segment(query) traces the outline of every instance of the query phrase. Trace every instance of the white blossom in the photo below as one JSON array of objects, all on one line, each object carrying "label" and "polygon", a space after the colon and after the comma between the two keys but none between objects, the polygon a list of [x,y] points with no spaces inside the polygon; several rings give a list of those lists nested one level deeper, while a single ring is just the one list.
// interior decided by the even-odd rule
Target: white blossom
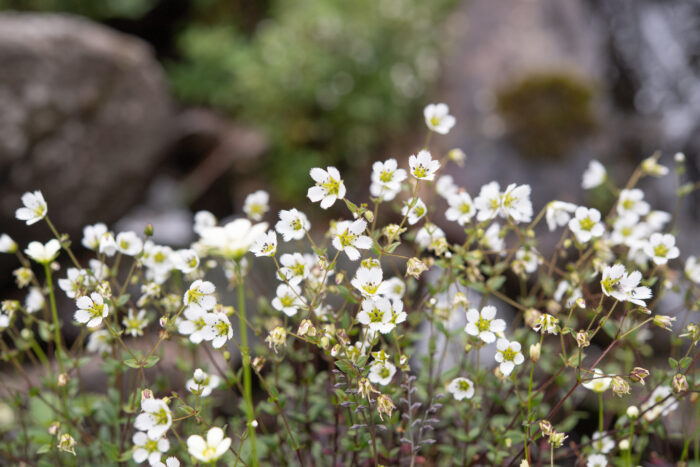
[{"label": "white blossom", "polygon": [[204,315],[203,317],[205,324],[202,333],[205,340],[212,341],[212,346],[217,349],[222,347],[227,341],[233,337],[233,329],[227,316],[222,312],[212,312]]},{"label": "white blossom", "polygon": [[471,399],[475,393],[474,384],[469,378],[459,377],[454,379],[449,383],[447,387],[447,391],[452,394],[456,400],[460,401],[464,399]]},{"label": "white blossom", "polygon": [[601,214],[597,209],[580,206],[576,209],[574,218],[571,219],[568,224],[569,228],[574,234],[579,242],[583,243],[587,243],[593,238],[602,236],[605,231],[605,229],[601,222]]},{"label": "white blossom", "polygon": [[396,372],[396,368],[393,364],[386,360],[381,361],[374,361],[370,367],[368,378],[370,382],[384,386],[390,384],[393,377]]},{"label": "white blossom", "polygon": [[134,427],[138,430],[145,431],[149,439],[153,440],[157,440],[163,437],[172,424],[172,414],[169,407],[164,399],[146,398],[142,398],[141,403],[141,413],[134,419]]},{"label": "white blossom", "polygon": [[300,291],[295,288],[291,285],[281,284],[277,287],[276,296],[272,301],[272,306],[277,310],[281,311],[290,317],[295,315],[301,307],[306,306],[300,295]]},{"label": "white blossom", "polygon": [[575,204],[561,201],[552,201],[547,206],[545,215],[547,224],[550,231],[554,231],[558,227],[566,226],[571,218],[571,214],[575,211],[577,207]]},{"label": "white blossom", "polygon": [[361,309],[357,316],[357,320],[362,324],[368,327],[372,331],[378,331],[383,334],[389,333],[394,327],[392,320],[392,305],[389,299],[378,297],[366,299],[362,301]]},{"label": "white blossom", "polygon": [[656,265],[665,265],[669,260],[677,258],[680,254],[679,250],[675,245],[675,237],[671,234],[653,233],[650,237],[644,248],[645,254],[649,256]]},{"label": "white blossom", "polygon": [[499,369],[503,375],[508,376],[512,372],[516,365],[521,365],[524,361],[524,357],[521,351],[521,344],[516,341],[509,341],[504,338],[499,338],[496,343],[497,351],[495,355],[495,359],[499,364]]},{"label": "white blossom", "polygon": [[38,263],[43,264],[51,263],[58,255],[61,248],[61,243],[56,239],[51,239],[45,244],[35,241],[30,242],[25,250],[25,254]]},{"label": "white blossom", "polygon": [[193,378],[188,380],[185,385],[190,392],[203,398],[209,396],[212,392],[212,390],[217,388],[221,381],[220,377],[216,375],[211,375],[205,372],[202,369],[198,368],[194,370]]},{"label": "white blossom", "polygon": [[99,294],[94,292],[87,296],[80,297],[75,301],[78,308],[74,315],[74,320],[91,328],[99,326],[102,322],[103,318],[107,317],[109,313],[109,306],[104,303],[104,298]]},{"label": "white blossom", "polygon": [[162,437],[156,440],[151,440],[143,431],[139,431],[134,434],[132,440],[134,445],[132,455],[133,460],[137,463],[141,463],[147,460],[150,465],[155,465],[160,462],[162,453],[168,452],[170,445],[167,438]]},{"label": "white blossom", "polygon": [[461,226],[465,226],[472,218],[476,213],[476,209],[473,201],[470,195],[465,191],[453,193],[447,196],[447,202],[449,207],[445,213],[445,215],[448,220],[457,222]]},{"label": "white blossom", "polygon": [[401,214],[407,217],[408,223],[412,225],[416,224],[420,219],[424,217],[427,212],[427,207],[421,199],[416,197],[417,198],[412,198],[404,202],[404,206],[402,207]]},{"label": "white blossom", "polygon": [[607,175],[605,167],[601,163],[596,160],[592,160],[583,174],[582,184],[582,188],[587,189],[591,189],[596,187],[604,183]]},{"label": "white blossom", "polygon": [[316,182],[315,186],[309,188],[307,192],[307,197],[313,202],[320,202],[321,209],[327,209],[333,205],[337,199],[343,199],[346,193],[346,189],[339,172],[335,167],[327,167],[327,171],[320,168],[312,168],[310,172],[312,179]]},{"label": "white blossom", "polygon": [[435,179],[435,174],[440,166],[439,160],[433,160],[431,154],[426,150],[422,150],[416,155],[410,155],[409,160],[410,173],[417,179],[422,180],[420,179],[431,181]]},{"label": "white blossom", "polygon": [[17,251],[18,247],[17,243],[8,235],[5,232],[0,235],[0,253],[14,253]]},{"label": "white blossom", "polygon": [[15,215],[17,219],[25,221],[27,225],[32,225],[40,221],[47,215],[48,209],[47,204],[40,190],[37,190],[33,192],[27,192],[22,195],[21,200],[24,206],[16,210]]},{"label": "white blossom", "polygon": [[492,343],[496,340],[497,336],[502,337],[507,325],[503,319],[496,319],[497,308],[493,306],[485,306],[480,311],[473,308],[469,309],[466,313],[467,323],[464,330],[468,334],[479,338],[486,343]]},{"label": "white blossom", "polygon": [[225,436],[224,431],[218,427],[212,427],[207,431],[206,440],[199,435],[192,435],[187,438],[187,445],[189,454],[202,463],[213,463],[218,459],[224,455],[231,445],[231,438]]},{"label": "white blossom", "polygon": [[183,303],[184,305],[194,309],[201,309],[205,311],[213,309],[216,304],[216,297],[214,296],[215,288],[214,284],[208,281],[203,281],[198,279],[193,282],[185,293],[183,299]]},{"label": "white blossom", "polygon": [[292,209],[290,210],[281,210],[279,213],[279,220],[275,226],[276,231],[282,236],[284,241],[287,242],[291,240],[300,240],[304,238],[305,234],[310,228],[310,223],[306,215],[296,209]]},{"label": "white blossom", "polygon": [[259,236],[254,242],[251,246],[250,251],[255,254],[256,257],[266,256],[270,257],[276,255],[277,245],[277,236],[274,230],[271,230]]},{"label": "white blossom", "polygon": [[362,266],[356,272],[355,276],[351,281],[351,285],[352,285],[359,290],[363,297],[371,298],[372,297],[383,294],[386,289],[386,285],[383,281],[383,273],[381,268],[377,267],[369,268]]},{"label": "white blossom", "polygon": [[398,168],[398,164],[396,160],[392,158],[383,162],[377,161],[373,163],[373,169],[371,177],[370,194],[374,197],[380,198],[385,201],[392,201],[401,189],[401,183],[406,180],[407,174],[405,170]]},{"label": "white blossom", "polygon": [[247,217],[256,222],[260,221],[264,215],[269,209],[269,194],[263,190],[259,190],[247,195],[244,201],[243,210]]},{"label": "white blossom", "polygon": [[336,233],[332,242],[333,246],[339,251],[344,251],[351,261],[357,261],[360,257],[360,253],[357,249],[369,249],[372,245],[371,237],[361,234],[365,231],[367,224],[363,219],[358,219],[354,221],[341,221],[336,224]]},{"label": "white blossom", "polygon": [[424,109],[424,116],[426,125],[430,130],[440,134],[447,134],[454,125],[455,125],[456,121],[455,117],[449,114],[449,107],[443,103],[439,103],[437,104],[429,104]]}]

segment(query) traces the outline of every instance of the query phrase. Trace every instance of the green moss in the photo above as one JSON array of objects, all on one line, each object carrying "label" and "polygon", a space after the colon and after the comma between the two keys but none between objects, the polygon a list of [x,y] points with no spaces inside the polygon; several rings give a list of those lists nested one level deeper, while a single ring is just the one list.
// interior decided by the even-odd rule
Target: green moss
[{"label": "green moss", "polygon": [[509,137],[522,154],[529,157],[562,157],[575,145],[591,134],[598,124],[592,108],[593,92],[592,86],[582,79],[564,72],[534,73],[499,89],[497,96],[497,109],[506,124]]}]

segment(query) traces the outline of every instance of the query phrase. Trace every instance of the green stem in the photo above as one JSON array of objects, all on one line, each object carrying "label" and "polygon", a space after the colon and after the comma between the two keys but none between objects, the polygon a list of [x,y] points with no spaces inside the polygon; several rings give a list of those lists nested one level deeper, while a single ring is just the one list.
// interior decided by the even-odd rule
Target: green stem
[{"label": "green stem", "polygon": [[626,455],[627,461],[627,466],[630,467],[633,465],[632,462],[632,452],[634,436],[635,420],[631,420],[630,425],[629,450],[628,448]]},{"label": "green stem", "polygon": [[244,389],[244,395],[246,406],[247,423],[251,450],[251,465],[255,467],[258,463],[254,422],[255,416],[252,399],[252,384],[249,349],[248,350],[245,305],[245,290],[242,267],[237,262],[238,290],[238,311],[241,347],[243,369]]},{"label": "green stem", "polygon": [[60,374],[64,373],[63,355],[63,351],[61,337],[60,326],[57,309],[52,280],[52,276],[50,267],[48,263],[44,263],[47,285],[49,290],[50,304],[54,329],[55,352],[59,367]]},{"label": "green stem", "polygon": [[603,397],[603,393],[599,391],[598,395],[599,401],[599,431],[602,433],[604,429],[604,414]]}]

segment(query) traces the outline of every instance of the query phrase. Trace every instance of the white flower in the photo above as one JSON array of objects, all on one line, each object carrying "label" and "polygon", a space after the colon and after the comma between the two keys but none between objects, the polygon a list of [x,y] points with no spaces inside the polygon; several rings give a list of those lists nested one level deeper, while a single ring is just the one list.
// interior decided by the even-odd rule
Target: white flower
[{"label": "white flower", "polygon": [[56,239],[51,239],[45,244],[35,241],[30,242],[25,250],[25,254],[38,263],[43,264],[47,264],[53,261],[57,257],[61,247],[60,242]]},{"label": "white flower", "polygon": [[116,249],[121,253],[128,256],[135,256],[142,252],[143,246],[143,242],[134,231],[128,231],[119,233],[116,238]]},{"label": "white flower", "polygon": [[443,103],[439,103],[437,104],[429,104],[424,109],[424,116],[426,125],[430,130],[440,134],[447,134],[456,122],[455,117],[449,114],[449,107]]},{"label": "white flower", "polygon": [[155,464],[154,463],[154,467],[180,467],[180,462],[176,457],[172,456],[171,456],[166,459],[165,464],[161,461]]},{"label": "white flower", "polygon": [[204,210],[197,212],[194,216],[194,224],[193,228],[194,232],[201,236],[202,229],[203,230],[217,225],[217,219],[211,212]]},{"label": "white flower", "polygon": [[645,254],[649,256],[656,265],[665,265],[670,259],[674,259],[678,257],[680,253],[678,248],[675,245],[675,237],[671,234],[653,233],[650,237],[644,249]]},{"label": "white flower", "polygon": [[496,252],[505,253],[504,249],[505,243],[504,239],[500,235],[500,225],[496,223],[492,223],[489,227],[484,234],[484,236],[481,240],[482,245],[487,249]]},{"label": "white flower", "polygon": [[242,258],[249,250],[254,241],[258,239],[262,233],[266,232],[268,224],[264,222],[263,223],[253,224],[247,219],[237,219],[221,227],[222,226],[203,227],[199,233],[201,237],[201,245],[212,254],[229,259],[238,260]]},{"label": "white flower", "polygon": [[700,264],[695,256],[689,256],[686,261],[684,271],[689,280],[697,284],[700,284]]},{"label": "white flower", "polygon": [[661,416],[664,416],[677,409],[679,404],[677,399],[672,396],[673,393],[671,387],[667,386],[658,386],[652,393],[650,397],[645,402],[640,405],[640,409],[644,413],[643,416],[646,421],[650,422]]},{"label": "white flower", "polygon": [[300,291],[287,284],[281,284],[277,287],[276,296],[272,301],[272,306],[277,310],[281,311],[290,317],[296,315],[299,308],[305,306],[305,302],[300,297]]},{"label": "white flower", "polygon": [[597,431],[592,434],[592,445],[595,451],[603,454],[607,454],[614,448],[616,444],[611,435],[604,432]]},{"label": "white flower", "polygon": [[474,200],[474,204],[478,211],[477,217],[477,221],[481,222],[495,218],[499,214],[501,205],[501,199],[500,186],[497,182],[494,181],[482,186],[478,195]]},{"label": "white flower", "polygon": [[456,221],[461,226],[465,226],[472,218],[476,213],[476,209],[470,195],[466,191],[456,192],[448,195],[446,199],[449,207],[445,213],[446,218],[451,221]]},{"label": "white flower", "polygon": [[392,306],[390,301],[386,298],[378,297],[363,300],[361,309],[357,316],[357,320],[362,324],[369,327],[370,331],[378,331],[384,334],[389,333],[394,328],[394,324],[391,322],[392,318]]},{"label": "white flower", "polygon": [[645,221],[646,223],[652,231],[661,231],[668,222],[672,219],[672,215],[665,211],[656,210],[652,211],[646,216]]},{"label": "white flower", "polygon": [[516,252],[515,256],[517,260],[521,262],[524,268],[525,272],[530,273],[534,273],[537,269],[539,262],[539,255],[536,249],[532,248],[519,248]]},{"label": "white flower", "polygon": [[193,272],[199,267],[200,261],[199,257],[195,251],[191,249],[181,249],[171,253],[170,259],[175,268],[182,272],[183,274],[187,274]]},{"label": "white flower", "polygon": [[203,317],[206,326],[202,329],[202,333],[205,340],[211,340],[213,348],[221,348],[227,341],[233,337],[233,329],[227,316],[222,312],[206,313]]},{"label": "white flower", "polygon": [[145,431],[149,439],[153,440],[157,440],[163,437],[172,424],[172,414],[165,400],[152,398],[142,398],[141,403],[141,408],[142,412],[134,419],[134,427],[138,430]]},{"label": "white flower", "polygon": [[515,223],[530,222],[533,212],[532,204],[530,200],[531,188],[529,185],[522,185],[510,184],[506,189],[501,198],[501,215],[505,218],[511,218]]},{"label": "white flower", "polygon": [[632,247],[643,238],[647,237],[650,232],[649,226],[643,222],[639,222],[639,217],[635,214],[629,214],[616,218],[610,238],[613,245],[618,245],[623,244],[629,247]]},{"label": "white flower", "polygon": [[186,387],[190,392],[203,398],[209,396],[214,388],[215,389],[219,386],[221,379],[216,375],[209,375],[198,367],[194,372],[193,378],[188,380],[186,383]]},{"label": "white flower", "polygon": [[327,171],[320,168],[311,168],[310,175],[316,183],[315,186],[309,188],[307,192],[307,197],[313,202],[320,202],[321,209],[327,209],[334,204],[337,199],[343,199],[346,193],[346,189],[339,172],[335,167],[327,167]]},{"label": "white flower", "polygon": [[279,261],[281,265],[278,275],[279,280],[285,280],[293,285],[297,285],[308,276],[313,264],[313,257],[310,255],[303,255],[299,253],[295,253],[291,254],[282,254]]},{"label": "white flower", "polygon": [[427,210],[426,206],[420,198],[412,198],[404,202],[404,206],[402,207],[401,214],[407,217],[408,223],[412,225],[416,224],[421,218],[425,216]]},{"label": "white flower", "polygon": [[398,277],[392,277],[384,282],[384,290],[383,295],[388,298],[396,300],[400,300],[404,296],[406,288],[405,282]]},{"label": "white flower", "polygon": [[45,302],[44,296],[38,287],[31,287],[25,300],[25,310],[30,314],[34,313],[41,310],[44,306]]},{"label": "white flower", "polygon": [[103,237],[108,231],[106,225],[102,223],[97,223],[97,224],[85,226],[83,229],[82,245],[86,248],[95,251],[99,251],[100,243]]},{"label": "white flower", "polygon": [[391,299],[391,322],[394,326],[401,323],[405,322],[407,315],[403,308],[403,302],[399,299]]},{"label": "white flower", "polygon": [[427,221],[422,228],[416,233],[415,243],[421,248],[425,249],[426,248],[430,249],[430,248],[436,246],[439,239],[445,238],[445,234],[442,229],[435,225]]},{"label": "white flower", "polygon": [[571,203],[560,201],[552,201],[547,205],[546,212],[546,221],[550,231],[554,231],[558,227],[565,226],[569,221],[572,213],[576,210],[577,206]]},{"label": "white flower", "polygon": [[1,313],[0,314],[0,332],[8,327],[9,327],[10,323],[11,317],[5,314]]},{"label": "white flower", "polygon": [[616,209],[621,216],[627,215],[646,216],[650,211],[650,207],[648,203],[644,201],[644,192],[640,189],[623,189],[620,193]]},{"label": "white flower", "polygon": [[305,234],[310,228],[310,223],[306,215],[296,209],[289,210],[281,210],[279,213],[279,221],[276,223],[275,228],[279,234],[283,236],[283,240],[287,242],[291,240],[300,240],[304,238]]},{"label": "white flower", "polygon": [[99,294],[94,292],[89,296],[82,296],[75,301],[78,308],[74,315],[74,319],[78,322],[84,324],[88,327],[97,327],[102,323],[102,319],[108,316],[109,312],[109,306],[104,303],[104,298]]},{"label": "white flower", "polygon": [[41,191],[37,190],[33,192],[27,192],[22,195],[21,200],[24,206],[16,210],[15,217],[20,220],[25,221],[28,226],[36,223],[43,219],[47,214],[48,210],[46,201],[45,201]]},{"label": "white flower", "polygon": [[91,284],[95,280],[89,276],[85,270],[74,268],[68,268],[67,273],[67,277],[58,279],[58,285],[65,293],[68,298],[74,299],[79,292]]},{"label": "white flower", "polygon": [[198,307],[189,307],[184,310],[183,314],[185,319],[178,321],[178,333],[191,336],[189,338],[192,343],[197,344],[201,343],[204,338],[204,328],[206,324],[204,317],[207,313],[206,311]]},{"label": "white flower", "polygon": [[261,220],[264,215],[269,209],[269,194],[263,190],[259,190],[246,196],[244,201],[243,210],[247,217],[256,222]]},{"label": "white flower", "polygon": [[382,361],[374,361],[371,366],[368,376],[370,382],[384,386],[390,384],[393,377],[396,372],[396,367],[386,359]]},{"label": "white flower", "polygon": [[164,453],[168,451],[170,447],[169,441],[165,438],[162,437],[156,440],[151,440],[144,432],[140,431],[135,433],[132,439],[134,444],[132,456],[134,461],[138,463],[141,463],[147,460],[150,465],[155,465],[160,462],[162,453]]},{"label": "white flower", "polygon": [[583,386],[588,389],[597,393],[601,393],[606,391],[610,386],[612,381],[611,377],[605,375],[602,370],[597,368],[593,370],[594,374],[592,377],[582,383]]},{"label": "white flower", "polygon": [[108,330],[103,329],[94,331],[89,335],[88,342],[86,347],[88,352],[95,353],[106,353],[111,351],[111,336]]},{"label": "white flower", "polygon": [[332,243],[335,248],[340,251],[344,251],[351,261],[357,261],[360,257],[360,253],[357,249],[369,249],[372,245],[372,241],[370,237],[361,234],[365,231],[367,223],[362,219],[358,219],[354,221],[341,221],[336,224],[336,233],[333,239]]},{"label": "white flower", "polygon": [[354,279],[353,277],[351,284],[360,291],[363,297],[371,298],[372,297],[383,294],[386,289],[386,285],[383,281],[383,273],[380,267],[368,268],[363,266],[357,269]]},{"label": "white flower", "polygon": [[430,153],[426,150],[422,150],[416,155],[411,155],[409,158],[409,165],[411,174],[417,179],[422,179],[430,181],[434,180],[436,171],[438,170],[440,166],[439,161],[433,160]]},{"label": "white flower", "polygon": [[8,235],[3,232],[0,236],[0,253],[15,253],[18,247],[17,243]]},{"label": "white flower", "polygon": [[478,337],[483,341],[487,343],[491,343],[495,341],[497,336],[501,336],[506,328],[506,324],[504,320],[500,319],[495,319],[497,310],[495,306],[484,306],[480,313],[477,309],[471,308],[466,313],[467,323],[464,330],[468,334],[472,336]]},{"label": "white flower", "polygon": [[597,209],[580,206],[576,209],[574,218],[569,221],[568,225],[570,229],[575,235],[577,240],[581,243],[585,243],[589,241],[593,238],[602,236],[605,231],[604,225],[600,222],[601,218],[601,214]]},{"label": "white flower", "polygon": [[459,190],[458,186],[454,182],[454,178],[450,175],[443,175],[437,179],[435,185],[435,189],[438,195],[446,199],[451,195],[455,194]]},{"label": "white flower", "polygon": [[589,164],[587,169],[583,172],[582,188],[587,189],[591,189],[596,187],[600,185],[605,182],[606,176],[606,169],[601,163],[596,160],[592,160]]},{"label": "white flower", "polygon": [[105,232],[102,236],[99,242],[99,253],[103,254],[109,257],[115,255],[117,250],[116,241],[112,233],[110,232]]},{"label": "white flower", "polygon": [[274,230],[271,230],[258,237],[249,250],[257,257],[264,256],[272,257],[276,254],[277,244],[277,236]]},{"label": "white flower", "polygon": [[605,454],[590,454],[587,459],[586,467],[607,467],[608,463]]},{"label": "white flower", "polygon": [[521,351],[521,344],[516,341],[509,341],[504,338],[499,338],[496,343],[497,347],[497,351],[495,355],[495,360],[500,364],[499,369],[503,375],[508,376],[512,372],[516,365],[521,365],[524,361],[524,357]]},{"label": "white flower", "polygon": [[140,310],[136,314],[134,309],[129,309],[127,316],[123,318],[122,323],[124,326],[124,333],[129,334],[134,337],[143,335],[143,329],[148,325],[148,321],[145,310]]},{"label": "white flower", "polygon": [[146,267],[146,275],[149,280],[153,280],[161,284],[165,282],[169,276],[173,266],[171,258],[173,257],[173,251],[170,247],[154,244],[151,240],[147,240],[144,244],[142,259],[143,263]]},{"label": "white flower", "polygon": [[220,427],[213,427],[208,430],[206,437],[206,441],[199,435],[192,435],[188,437],[187,442],[188,452],[196,459],[204,463],[212,463],[224,455],[231,445],[231,438],[224,437],[225,433]]},{"label": "white flower", "polygon": [[553,334],[557,334],[559,330],[559,325],[558,327],[559,320],[553,316],[546,313],[544,313],[539,316],[535,322],[533,329],[537,332]]},{"label": "white flower", "polygon": [[373,163],[373,170],[371,178],[370,193],[373,197],[380,198],[385,201],[392,201],[401,189],[401,184],[407,177],[406,170],[398,168],[397,160],[392,158],[382,162],[378,161]]},{"label": "white flower", "polygon": [[447,391],[453,395],[455,399],[459,401],[465,399],[471,399],[475,393],[474,384],[471,380],[463,377],[459,377],[452,380],[447,387]]},{"label": "white flower", "polygon": [[201,309],[205,311],[213,309],[216,304],[216,297],[214,296],[215,288],[214,284],[208,281],[203,281],[198,279],[192,283],[188,290],[184,295],[183,300],[184,305],[194,309]]}]

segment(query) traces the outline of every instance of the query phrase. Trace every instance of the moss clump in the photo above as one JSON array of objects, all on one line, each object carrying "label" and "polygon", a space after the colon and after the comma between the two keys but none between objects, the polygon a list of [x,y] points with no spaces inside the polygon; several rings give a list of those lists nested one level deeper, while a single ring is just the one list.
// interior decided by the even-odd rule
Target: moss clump
[{"label": "moss clump", "polygon": [[564,72],[550,72],[529,75],[500,89],[497,94],[497,110],[505,121],[509,136],[520,152],[527,157],[562,157],[576,144],[593,132],[598,125],[592,108],[593,92],[592,86],[582,79]]}]

